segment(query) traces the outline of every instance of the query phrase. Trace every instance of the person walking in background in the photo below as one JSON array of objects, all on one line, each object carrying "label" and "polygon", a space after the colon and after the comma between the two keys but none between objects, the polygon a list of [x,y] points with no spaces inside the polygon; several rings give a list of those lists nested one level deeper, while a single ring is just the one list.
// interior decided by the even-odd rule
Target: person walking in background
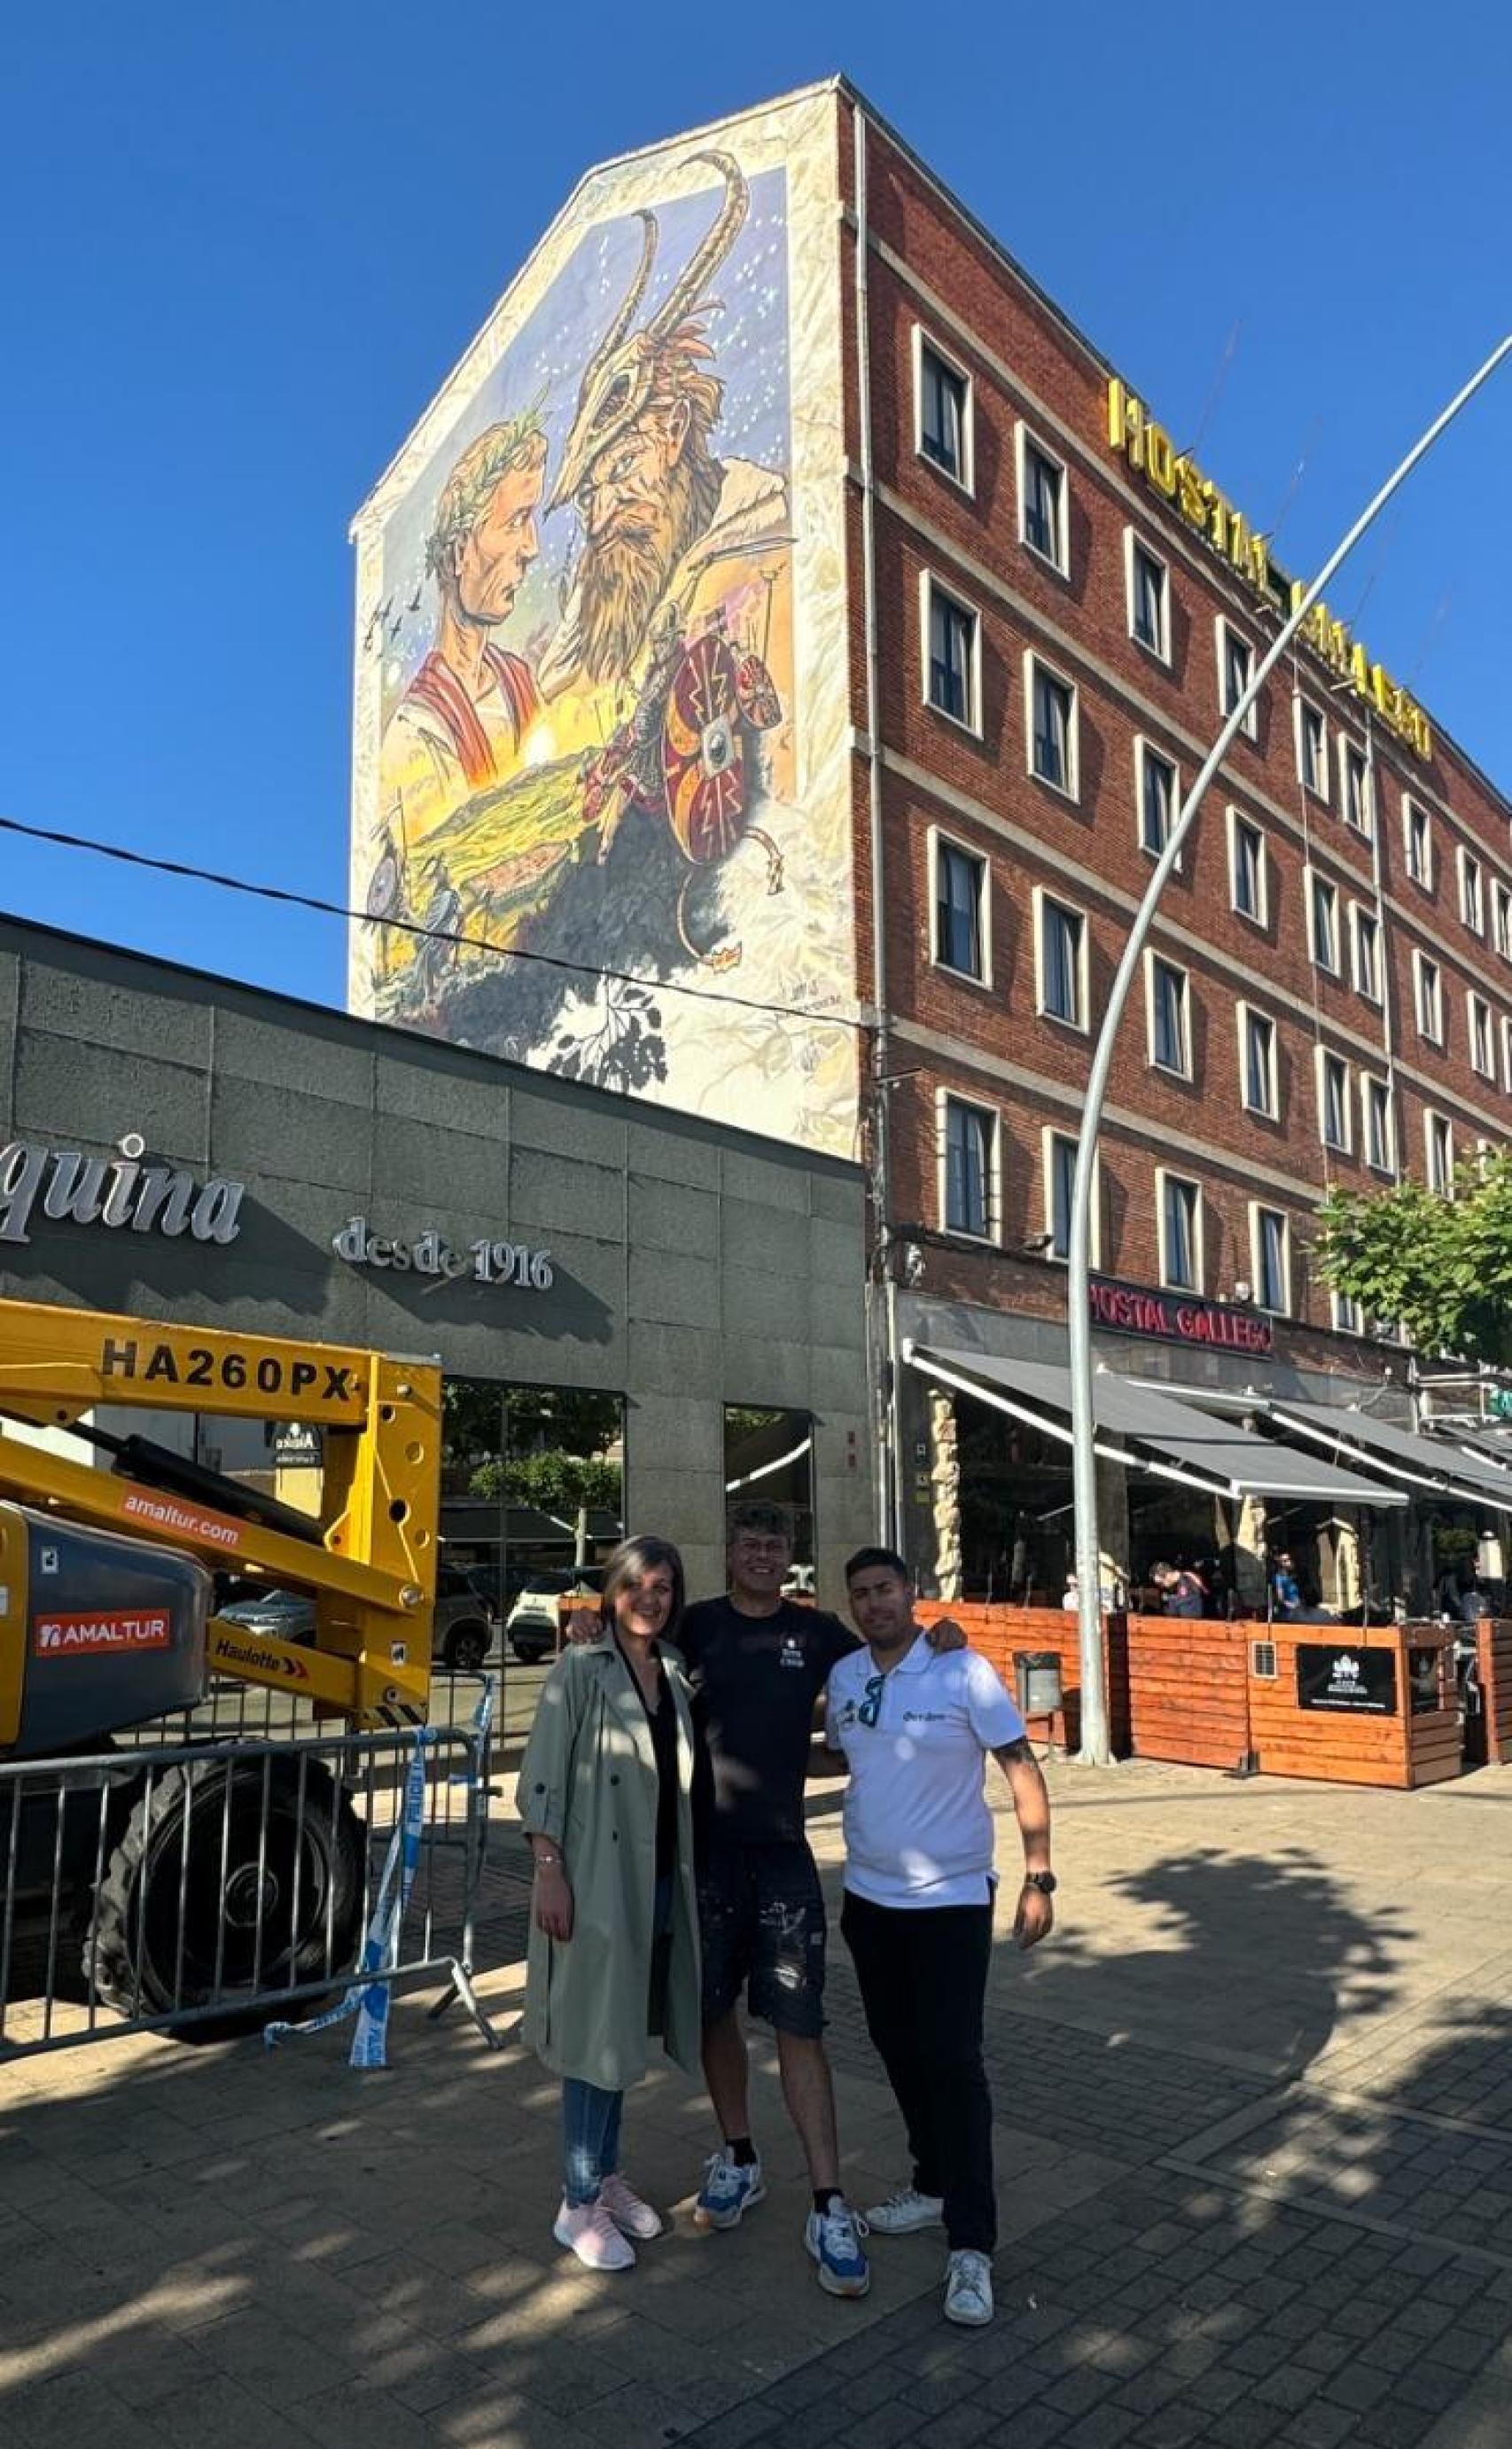
[{"label": "person walking in background", "polygon": [[1271,1577],[1271,1589],[1274,1619],[1284,1622],[1295,1620],[1303,1608],[1303,1598],[1291,1553],[1281,1550],[1275,1556]]},{"label": "person walking in background", "polygon": [[625,1540],[607,1562],[597,1638],[573,1643],[559,1659],[544,1687],[519,1776],[516,1804],[535,1859],[523,2040],[563,2082],[564,2191],[552,2233],[590,2269],[621,2270],[636,2262],[635,2245],[659,2235],[662,2220],[622,2176],[619,2150],[623,2092],[645,2072],[654,2036],[684,2073],[698,2073],[700,2042],[700,1970],[692,1807],[695,1745],[689,1689],[673,1642],[684,1602],[683,1572],[678,1551],[663,1539],[646,1536]]},{"label": "person walking in background", "polygon": [[867,1548],[852,1556],[846,1569],[852,1613],[867,1644],[841,1661],[831,1676],[825,1738],[851,1774],[843,1806],[846,1859],[841,1929],[852,1955],[869,2028],[904,2118],[913,2163],[911,2181],[865,2215],[869,2228],[895,2235],[945,2225],[947,2246],[944,2310],[953,2323],[981,2325],[993,2318],[991,2258],[996,2241],[991,2099],[983,2056],[984,2015],[995,1899],[994,1825],[983,1787],[986,1759],[995,1758],[1007,1779],[1023,1841],[1025,1876],[1014,1909],[1013,1937],[1022,1949],[1037,1945],[1053,1926],[1049,1801],[1018,1709],[989,1662],[967,1649],[943,1655],[931,1648],[914,1618],[912,1591],[903,1559],[884,1548]]},{"label": "person walking in background", "polygon": [[1165,1614],[1187,1618],[1201,1618],[1205,1612],[1206,1595],[1199,1578],[1188,1569],[1177,1569],[1165,1562],[1158,1562],[1150,1568],[1150,1580],[1161,1593]]}]

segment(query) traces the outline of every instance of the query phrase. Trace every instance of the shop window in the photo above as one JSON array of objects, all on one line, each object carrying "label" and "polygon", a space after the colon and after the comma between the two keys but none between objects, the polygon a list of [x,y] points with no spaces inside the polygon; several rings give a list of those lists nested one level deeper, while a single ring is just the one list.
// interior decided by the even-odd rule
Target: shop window
[{"label": "shop window", "polygon": [[[623,1399],[619,1394],[450,1377],[443,1386],[442,1530],[444,1563],[472,1577],[506,1622],[522,1593],[543,1598],[570,1588],[575,1572],[600,1567],[623,1534]],[[537,1609],[545,1627],[549,1610]]]},{"label": "shop window", "polygon": [[972,483],[972,389],[969,376],[937,346],[916,331],[917,357],[916,393],[917,421],[916,447],[920,453],[968,492]]},{"label": "shop window", "polygon": [[727,1531],[737,1530],[742,1514],[749,1512],[753,1531],[757,1529],[763,1513],[775,1517],[791,1547],[792,1563],[785,1590],[788,1595],[806,1596],[813,1592],[815,1561],[813,1422],[808,1412],[735,1404],[725,1408],[723,1437],[724,1482]]}]

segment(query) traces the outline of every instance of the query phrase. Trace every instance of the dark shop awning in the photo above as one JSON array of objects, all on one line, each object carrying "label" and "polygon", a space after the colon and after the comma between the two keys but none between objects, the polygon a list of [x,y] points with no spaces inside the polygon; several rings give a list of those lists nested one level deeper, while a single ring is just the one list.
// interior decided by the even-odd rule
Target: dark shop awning
[{"label": "dark shop awning", "polygon": [[[1098,1453],[1111,1461],[1233,1498],[1263,1496],[1343,1506],[1392,1508],[1407,1502],[1407,1493],[1283,1445],[1111,1372],[1100,1371],[1093,1381]],[[922,1374],[1014,1416],[1070,1447],[1070,1374],[1065,1366],[905,1343],[904,1358]]]},{"label": "dark shop awning", "polygon": [[1483,1459],[1356,1408],[1272,1394],[1252,1388],[1240,1394],[1210,1389],[1192,1390],[1194,1402],[1223,1412],[1242,1412],[1266,1418],[1277,1431],[1327,1453],[1330,1458],[1359,1464],[1409,1490],[1440,1494],[1472,1506],[1512,1511],[1512,1475],[1488,1458]]}]

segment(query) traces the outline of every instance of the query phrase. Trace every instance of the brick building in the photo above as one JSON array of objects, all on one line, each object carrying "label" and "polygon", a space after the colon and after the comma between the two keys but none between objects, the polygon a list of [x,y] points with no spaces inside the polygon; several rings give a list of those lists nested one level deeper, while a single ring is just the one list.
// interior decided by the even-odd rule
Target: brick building
[{"label": "brick building", "polygon": [[[1290,601],[1291,582],[1213,475],[1177,453],[1158,417],[852,87],[835,81],[588,174],[359,514],[354,895],[373,914],[474,897],[498,950],[544,955],[550,970],[424,957],[373,923],[354,935],[354,996],[367,1010],[868,1163],[872,1192],[871,1340],[881,1521],[946,1589],[1058,1592],[1069,1548],[1064,1420],[936,1359],[1063,1366],[1069,1179],[1093,1032],[1127,928],[1182,794]],[[1456,1162],[1500,1135],[1512,1078],[1512,858],[1505,801],[1364,647],[1319,610],[1213,787],[1166,897],[1119,1051],[1101,1145],[1094,1301],[1105,1365],[1243,1407],[1249,1390],[1411,1421],[1407,1353],[1331,1301],[1311,1261],[1311,1212],[1330,1183],[1387,1184],[1407,1168],[1446,1183]],[[1162,1548],[1224,1556],[1229,1580],[1254,1590],[1265,1547],[1290,1540],[1333,1599],[1426,1574],[1429,1552],[1390,1531],[1364,1559],[1345,1482],[1281,1508],[1193,1475],[1112,1472],[1110,1560],[1125,1578]],[[448,670],[469,583],[507,649],[510,697]],[[499,593],[470,540],[507,461],[523,541]],[[601,584],[599,543],[617,527],[652,540],[637,620]],[[659,981],[656,1012],[625,1010],[613,967]],[[753,1373],[752,1400],[794,1400],[776,1367]]]}]

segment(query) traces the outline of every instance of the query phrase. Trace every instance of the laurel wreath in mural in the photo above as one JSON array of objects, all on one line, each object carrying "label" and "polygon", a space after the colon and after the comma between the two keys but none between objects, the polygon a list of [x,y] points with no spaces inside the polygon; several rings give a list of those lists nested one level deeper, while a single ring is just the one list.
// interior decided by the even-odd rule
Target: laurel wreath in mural
[{"label": "laurel wreath in mural", "polygon": [[546,394],[544,388],[528,405],[497,427],[485,453],[469,467],[466,457],[449,480],[438,504],[435,524],[426,545],[426,569],[434,577],[450,568],[452,554],[482,519],[495,488],[533,443],[545,441],[543,415]]}]

